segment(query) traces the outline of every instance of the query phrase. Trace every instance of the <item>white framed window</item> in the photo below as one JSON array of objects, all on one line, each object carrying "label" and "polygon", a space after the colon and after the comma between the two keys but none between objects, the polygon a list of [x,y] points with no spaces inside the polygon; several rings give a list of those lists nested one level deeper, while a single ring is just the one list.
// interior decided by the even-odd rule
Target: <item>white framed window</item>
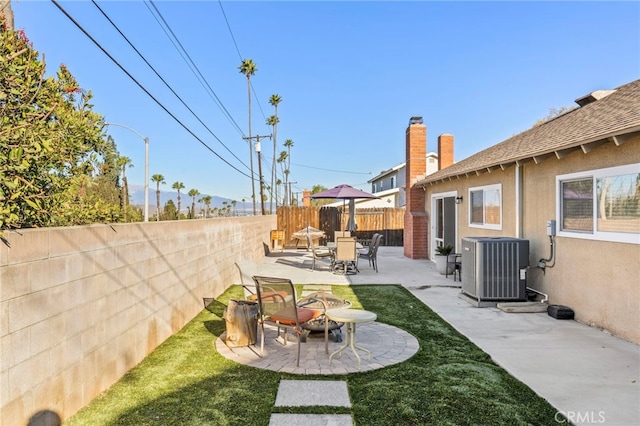
[{"label": "white framed window", "polygon": [[640,244],[640,163],[556,176],[556,191],[557,205],[556,218],[558,225],[558,235],[577,238]]},{"label": "white framed window", "polygon": [[469,227],[497,230],[502,230],[502,184],[494,184],[485,186],[469,188]]}]

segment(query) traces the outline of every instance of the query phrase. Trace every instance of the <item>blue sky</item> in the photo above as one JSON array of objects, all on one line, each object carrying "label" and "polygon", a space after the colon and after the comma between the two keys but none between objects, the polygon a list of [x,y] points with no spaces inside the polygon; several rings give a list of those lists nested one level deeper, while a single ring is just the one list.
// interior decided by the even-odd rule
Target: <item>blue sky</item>
[{"label": "blue sky", "polygon": [[[37,51],[44,55],[50,75],[64,62],[84,89],[92,90],[94,108],[106,121],[127,126],[150,138],[150,174],[163,174],[167,183],[160,188],[169,191],[173,182],[182,181],[188,189],[236,200],[251,200],[249,147],[242,137],[248,135],[247,80],[238,70],[242,58],[251,58],[259,68],[252,78],[252,135],[269,135],[272,129],[264,123],[274,111],[268,100],[273,93],[281,95],[276,153],[284,150],[283,141],[292,139],[290,179],[295,193],[319,185],[329,188],[344,182],[369,191],[367,180],[405,160],[405,131],[411,116],[422,116],[427,127],[427,151],[435,151],[438,134],[454,134],[456,162],[526,129],[555,109],[574,106],[574,100],[592,91],[614,88],[640,77],[640,2],[472,2],[256,1],[102,1],[97,3],[185,103],[188,109],[163,84],[90,0],[58,3],[151,94],[183,124],[178,123],[121,70],[51,2],[21,0],[12,4],[17,28],[24,29]],[[131,131],[113,126],[108,131],[115,138],[120,154],[132,159],[134,166],[127,173],[131,184],[144,184],[144,148],[142,140]],[[159,24],[156,8],[205,78],[205,84],[196,77]],[[273,142],[265,138],[262,143],[262,166],[266,181],[270,182]],[[258,165],[254,156],[254,170],[257,175]]]}]

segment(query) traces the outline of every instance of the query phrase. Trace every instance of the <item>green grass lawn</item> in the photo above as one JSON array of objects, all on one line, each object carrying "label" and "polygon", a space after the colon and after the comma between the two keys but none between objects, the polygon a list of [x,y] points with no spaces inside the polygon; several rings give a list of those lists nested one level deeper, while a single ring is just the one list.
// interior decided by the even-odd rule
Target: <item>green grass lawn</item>
[{"label": "green grass lawn", "polygon": [[[234,285],[204,310],[175,335],[168,339],[117,383],[65,423],[70,425],[268,425],[271,413],[278,412],[313,413],[350,413],[357,425],[556,425],[556,409],[493,362],[489,356],[460,334],[405,289],[395,285],[370,286],[333,286],[334,294],[353,302],[353,307],[377,312],[378,321],[404,329],[415,336],[420,344],[420,349],[412,358],[402,363],[378,370],[339,376],[305,376],[286,374],[240,365],[228,360],[217,353],[214,342],[226,329],[222,314],[229,298],[242,298],[242,288]],[[346,380],[352,403],[351,409],[331,407],[273,407],[280,379],[328,380]]]}]

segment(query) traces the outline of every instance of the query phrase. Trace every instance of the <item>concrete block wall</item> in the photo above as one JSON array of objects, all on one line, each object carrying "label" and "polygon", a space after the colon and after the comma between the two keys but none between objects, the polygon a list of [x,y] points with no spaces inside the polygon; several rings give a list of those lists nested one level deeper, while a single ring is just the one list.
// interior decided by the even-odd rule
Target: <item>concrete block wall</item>
[{"label": "concrete block wall", "polygon": [[276,216],[248,217],[123,224],[21,230],[7,234],[7,244],[0,243],[0,424],[24,425],[46,412],[64,421],[117,381],[166,339],[180,329],[203,308],[203,298],[216,297],[232,284],[240,282],[235,262],[243,259],[256,260],[265,255],[264,244],[269,244],[270,231],[276,228]]}]

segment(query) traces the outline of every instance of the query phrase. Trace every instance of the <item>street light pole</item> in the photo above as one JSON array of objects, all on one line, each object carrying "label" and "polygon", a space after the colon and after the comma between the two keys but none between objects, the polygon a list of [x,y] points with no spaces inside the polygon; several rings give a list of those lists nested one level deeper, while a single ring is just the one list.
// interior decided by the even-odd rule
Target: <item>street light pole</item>
[{"label": "street light pole", "polygon": [[119,124],[113,123],[109,123],[105,122],[104,125],[111,126],[115,126],[124,128],[134,133],[140,137],[144,141],[145,145],[145,173],[144,196],[144,222],[148,222],[149,216],[149,151],[149,138],[141,135],[140,133],[133,129],[127,126]]}]

